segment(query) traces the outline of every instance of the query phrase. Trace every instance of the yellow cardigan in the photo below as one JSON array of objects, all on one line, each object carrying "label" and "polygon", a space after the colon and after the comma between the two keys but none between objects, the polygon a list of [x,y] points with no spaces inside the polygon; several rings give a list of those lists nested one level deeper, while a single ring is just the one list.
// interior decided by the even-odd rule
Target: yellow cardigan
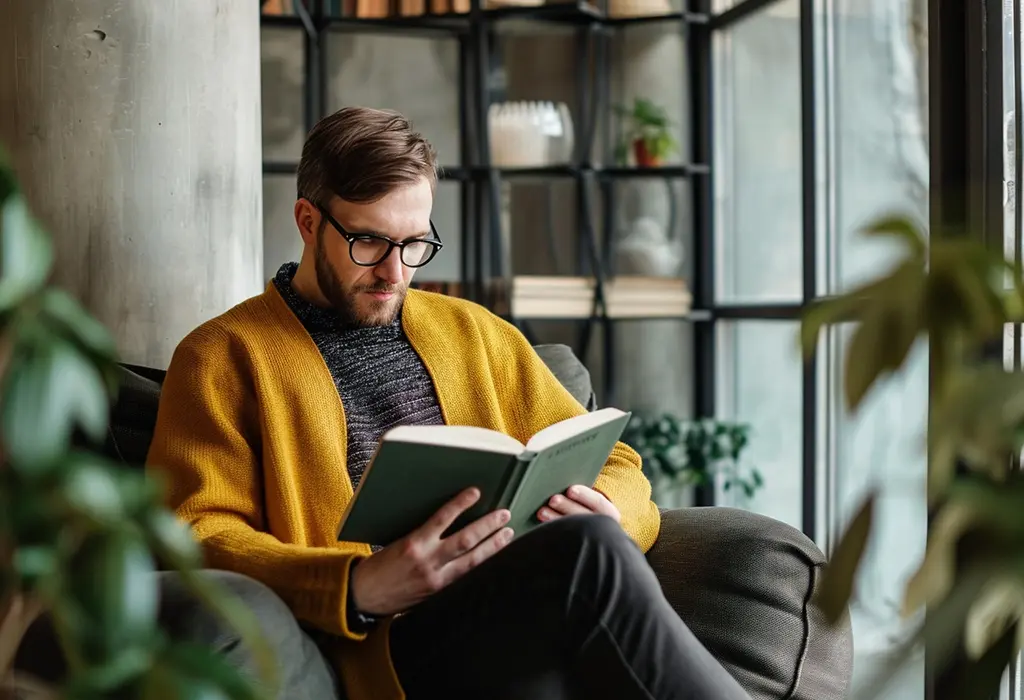
[{"label": "yellow cardigan", "polygon": [[[169,489],[169,505],[189,524],[204,548],[207,567],[241,572],[266,584],[280,595],[299,620],[332,634],[338,648],[330,652],[353,700],[404,698],[389,659],[386,621],[367,636],[348,630],[345,617],[348,571],[353,561],[371,555],[368,546],[335,540],[341,516],[354,491],[346,469],[346,425],[343,407],[328,369],[315,344],[271,282],[263,292],[192,331],[176,349],[164,382],[148,464],[164,473]],[[561,385],[517,329],[476,304],[436,294],[410,290],[402,314],[403,328],[434,382],[445,423],[488,427],[525,441],[543,427],[586,411]],[[653,546],[661,523],[637,454],[621,442],[616,446],[596,485],[621,511],[623,528],[645,552]]]}]

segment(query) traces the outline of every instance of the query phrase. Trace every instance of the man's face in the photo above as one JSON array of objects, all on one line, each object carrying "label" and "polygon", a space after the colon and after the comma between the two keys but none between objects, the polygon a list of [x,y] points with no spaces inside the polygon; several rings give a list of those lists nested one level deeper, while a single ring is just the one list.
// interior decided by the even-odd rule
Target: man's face
[{"label": "man's face", "polygon": [[[395,247],[384,260],[372,267],[359,266],[351,258],[348,241],[326,220],[316,235],[314,256],[317,281],[322,293],[346,323],[360,327],[391,324],[398,315],[415,270],[402,264],[399,249]],[[429,236],[433,193],[427,179],[418,183],[396,190],[375,203],[367,204],[354,204],[335,197],[327,207],[330,214],[350,234],[376,234],[396,242]]]}]

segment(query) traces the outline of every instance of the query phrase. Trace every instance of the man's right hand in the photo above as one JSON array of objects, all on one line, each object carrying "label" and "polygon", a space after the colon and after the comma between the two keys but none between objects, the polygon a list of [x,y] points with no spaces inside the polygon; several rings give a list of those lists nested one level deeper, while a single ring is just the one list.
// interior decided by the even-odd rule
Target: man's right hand
[{"label": "man's right hand", "polygon": [[425,524],[404,538],[388,546],[359,563],[353,572],[349,594],[356,609],[369,615],[386,616],[405,611],[451,583],[496,553],[512,540],[512,529],[504,527],[511,517],[508,510],[496,510],[482,517],[446,538],[441,537],[457,518],[480,499],[479,490],[472,488],[461,493],[445,505]]}]

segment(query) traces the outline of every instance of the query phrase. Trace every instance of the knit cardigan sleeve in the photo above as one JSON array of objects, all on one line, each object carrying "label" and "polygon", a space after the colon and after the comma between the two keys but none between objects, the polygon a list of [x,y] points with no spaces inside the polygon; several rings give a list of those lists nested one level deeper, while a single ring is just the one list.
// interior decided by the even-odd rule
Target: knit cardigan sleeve
[{"label": "knit cardigan sleeve", "polygon": [[363,553],[343,548],[324,548],[285,543],[265,532],[257,411],[251,385],[242,368],[246,365],[223,331],[200,328],[182,342],[174,354],[163,385],[154,434],[147,460],[147,468],[160,473],[167,486],[168,505],[189,525],[202,546],[208,567],[235,571],[262,582],[277,593],[300,619],[336,635],[359,641],[366,636],[350,629],[345,614],[350,567]]},{"label": "knit cardigan sleeve", "polygon": [[[556,422],[584,414],[586,410],[559,381],[518,329],[503,320],[494,317],[496,338],[487,343],[492,350],[498,350],[492,364],[499,393],[513,400],[505,400],[510,425],[519,427],[523,433],[513,436],[523,442],[528,441],[534,434]],[[620,510],[622,527],[645,553],[652,547],[660,532],[660,512],[651,498],[651,484],[642,471],[640,455],[626,444],[619,442],[615,446],[595,484],[594,488],[606,496]]]}]

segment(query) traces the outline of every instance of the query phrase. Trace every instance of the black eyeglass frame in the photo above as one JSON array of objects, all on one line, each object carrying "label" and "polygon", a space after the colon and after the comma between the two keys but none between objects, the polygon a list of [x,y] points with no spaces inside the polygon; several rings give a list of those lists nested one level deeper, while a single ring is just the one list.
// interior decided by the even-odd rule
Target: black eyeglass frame
[{"label": "black eyeglass frame", "polygon": [[[410,239],[398,242],[377,234],[361,233],[352,233],[348,231],[324,208],[317,206],[318,210],[339,234],[348,242],[350,258],[356,265],[364,267],[373,267],[380,264],[390,256],[394,248],[399,248],[399,258],[403,265],[412,268],[421,268],[430,262],[444,246],[431,219],[430,223],[430,229],[433,240],[429,238]],[[356,260],[353,251],[353,243],[359,240],[378,240],[387,243],[388,247],[382,256],[374,262],[366,263]],[[413,243],[428,243],[431,247],[431,251],[424,261],[416,265],[410,265],[405,262],[403,255],[404,248]]]}]

